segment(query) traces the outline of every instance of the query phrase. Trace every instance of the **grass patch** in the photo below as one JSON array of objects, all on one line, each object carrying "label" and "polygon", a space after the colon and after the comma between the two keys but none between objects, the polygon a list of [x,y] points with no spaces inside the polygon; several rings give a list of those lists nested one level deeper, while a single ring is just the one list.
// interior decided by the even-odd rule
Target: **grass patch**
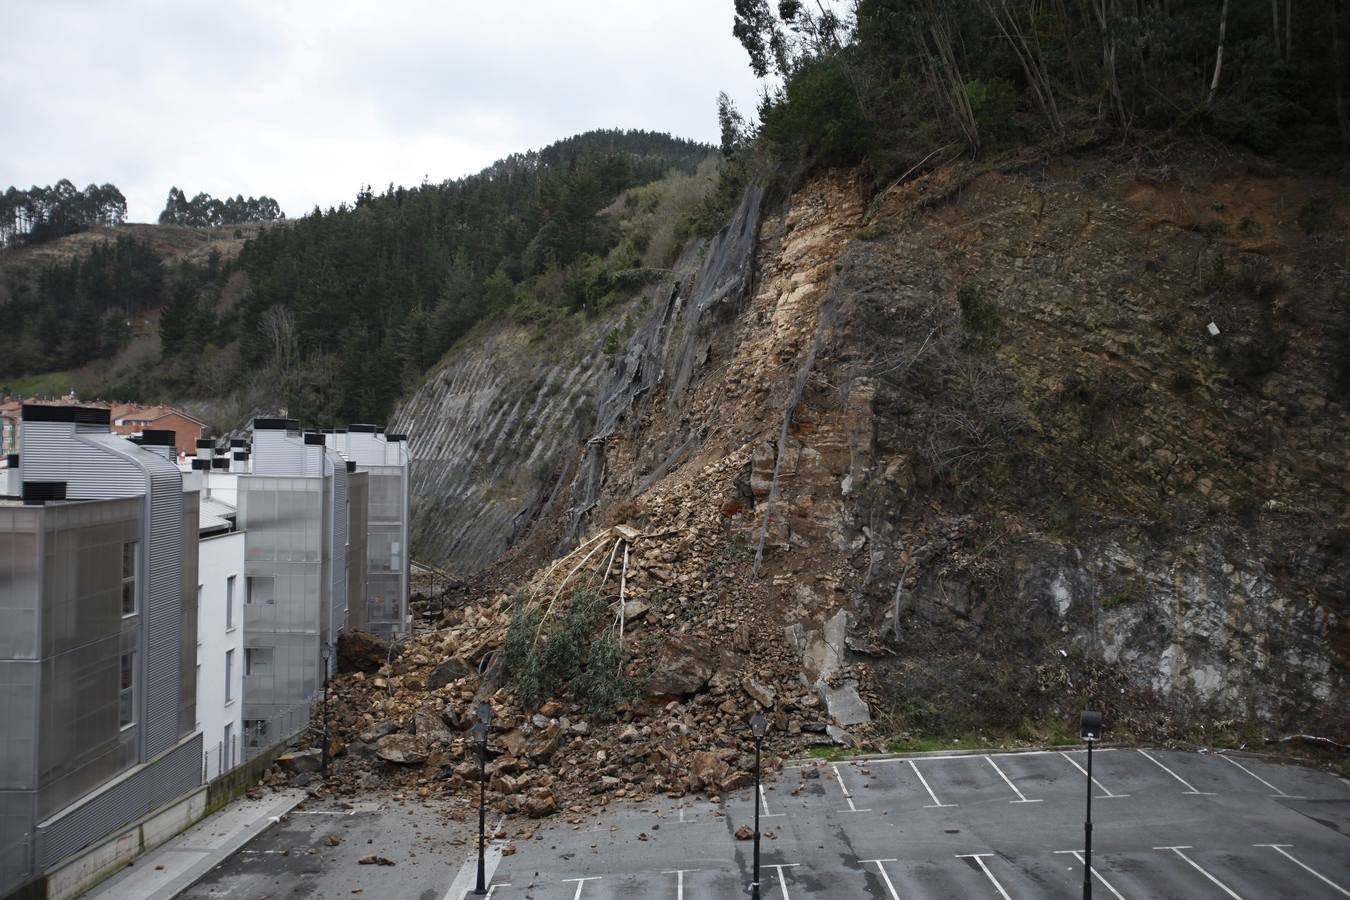
[{"label": "grass patch", "polygon": [[812,758],[832,762],[837,761],[851,757],[854,753],[853,748],[838,746],[818,746],[812,747],[808,750],[808,756]]},{"label": "grass patch", "polygon": [[887,744],[887,751],[891,753],[916,753],[961,750],[998,749],[999,744],[991,739],[977,736],[960,736],[953,738],[937,736],[914,736],[892,741]]},{"label": "grass patch", "polygon": [[9,394],[26,397],[58,397],[66,395],[73,390],[83,393],[84,379],[77,375],[78,370],[65,370],[25,376],[9,377],[0,377],[0,394]]}]

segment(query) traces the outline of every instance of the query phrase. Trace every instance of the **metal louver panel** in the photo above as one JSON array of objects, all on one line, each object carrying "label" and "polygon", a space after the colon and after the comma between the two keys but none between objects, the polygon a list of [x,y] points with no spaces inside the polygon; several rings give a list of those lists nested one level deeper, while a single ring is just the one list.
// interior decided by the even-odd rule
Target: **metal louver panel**
[{"label": "metal louver panel", "polygon": [[198,734],[169,753],[94,796],[86,802],[38,826],[36,845],[37,864],[42,869],[49,867],[120,827],[141,817],[201,784],[202,737]]},{"label": "metal louver panel", "polygon": [[142,735],[147,759],[174,745],[178,739],[179,670],[182,618],[182,536],[183,498],[180,473],[172,463],[157,457],[145,459],[151,477],[148,573],[145,610],[145,687],[142,715],[145,724]]}]

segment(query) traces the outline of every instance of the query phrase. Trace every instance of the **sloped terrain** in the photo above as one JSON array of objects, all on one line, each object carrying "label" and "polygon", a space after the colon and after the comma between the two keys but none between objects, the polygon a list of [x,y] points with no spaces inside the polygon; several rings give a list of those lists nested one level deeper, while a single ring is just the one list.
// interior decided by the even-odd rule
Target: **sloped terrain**
[{"label": "sloped terrain", "polygon": [[[515,808],[602,796],[727,789],[750,748],[744,720],[757,705],[769,709],[775,752],[798,752],[824,740],[857,745],[967,735],[1011,742],[1060,739],[1079,707],[1103,705],[1118,739],[1247,740],[1301,731],[1346,738],[1347,563],[1345,218],[1331,181],[1276,175],[1247,159],[1182,161],[1148,171],[1093,156],[993,171],[964,164],[938,170],[868,203],[857,183],[844,174],[811,177],[782,203],[751,190],[728,231],[687,255],[604,370],[534,367],[540,379],[565,383],[558,409],[586,409],[560,455],[504,555],[430,608],[445,630],[412,639],[379,674],[383,699],[348,681],[348,737],[380,726],[442,755],[409,767],[360,763],[359,769],[453,791],[471,703],[490,698],[499,730],[522,748],[496,770],[498,801]],[[562,620],[577,587],[601,597],[621,638],[625,697],[612,722],[590,710],[579,679],[537,710],[506,663],[510,620],[529,615]],[[469,382],[471,350],[447,364],[400,416],[441,425],[433,440],[468,446],[495,433],[484,424],[521,401],[468,403],[474,391],[436,388]],[[478,520],[489,488],[439,497],[421,539]],[[481,484],[516,469],[506,436],[479,463]],[[414,712],[429,702],[443,724],[420,742]],[[565,435],[566,419],[514,413]],[[450,658],[449,680],[428,692],[428,678]],[[521,463],[537,454],[537,438],[519,441]]]}]

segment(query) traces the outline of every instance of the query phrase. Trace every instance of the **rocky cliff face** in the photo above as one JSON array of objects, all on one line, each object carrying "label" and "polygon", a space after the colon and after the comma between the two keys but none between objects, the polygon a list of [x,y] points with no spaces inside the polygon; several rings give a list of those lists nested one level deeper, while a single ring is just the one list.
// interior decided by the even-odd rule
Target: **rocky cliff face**
[{"label": "rocky cliff face", "polygon": [[[1153,173],[1090,158],[1004,171],[946,168],[870,202],[847,176],[816,176],[778,205],[753,192],[723,236],[688,253],[671,279],[629,312],[639,323],[614,359],[600,352],[600,330],[562,359],[527,359],[528,335],[504,334],[452,356],[396,418],[415,438],[419,550],[466,572],[499,558],[482,585],[523,578],[600,525],[624,521],[640,532],[623,595],[650,607],[630,646],[632,674],[647,677],[671,641],[715,646],[733,636],[749,670],[790,666],[852,735],[868,734],[867,710],[890,730],[1028,732],[1089,702],[1106,703],[1121,733],[1177,732],[1177,710],[1202,708],[1205,718],[1346,734],[1349,573],[1346,252],[1330,182],[1275,176],[1242,162],[1161,167]],[[1332,204],[1329,231],[1306,213]]]}]

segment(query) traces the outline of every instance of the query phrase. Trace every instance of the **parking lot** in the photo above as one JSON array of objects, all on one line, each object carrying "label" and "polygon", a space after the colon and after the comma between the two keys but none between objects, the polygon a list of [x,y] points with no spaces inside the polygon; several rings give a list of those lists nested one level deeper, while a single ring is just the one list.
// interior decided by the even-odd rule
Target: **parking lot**
[{"label": "parking lot", "polygon": [[[760,797],[764,898],[1004,898],[1081,898],[1086,753],[1047,752],[967,755],[820,764],[810,779],[789,768]],[[1094,753],[1094,896],[1121,898],[1283,898],[1350,897],[1350,784],[1325,772],[1242,757],[1149,750],[1101,750]],[[750,791],[716,804],[685,799],[618,811],[582,828],[554,824],[498,862],[491,879],[495,900],[591,900],[670,897],[674,900],[743,896],[751,871],[751,843],[733,839],[737,826],[753,822]]]},{"label": "parking lot", "polygon": [[[1086,753],[1045,751],[915,757],[787,767],[760,795],[763,897],[785,900],[972,898],[1003,900],[1081,897]],[[1114,900],[1350,897],[1350,783],[1325,772],[1250,757],[1116,748],[1094,752],[1094,896]],[[498,900],[605,900],[611,898],[694,900],[743,897],[751,878],[752,842],[734,839],[738,826],[753,824],[754,798],[749,789],[715,802],[691,797],[612,805],[601,817],[498,824],[510,836],[537,825],[532,838],[497,841],[488,853],[490,896]],[[359,803],[352,810],[309,802],[220,865],[184,895],[191,898],[373,897],[460,900],[472,882],[476,821],[459,822],[420,802],[384,800]],[[360,857],[375,853],[393,866],[360,865]]]}]

